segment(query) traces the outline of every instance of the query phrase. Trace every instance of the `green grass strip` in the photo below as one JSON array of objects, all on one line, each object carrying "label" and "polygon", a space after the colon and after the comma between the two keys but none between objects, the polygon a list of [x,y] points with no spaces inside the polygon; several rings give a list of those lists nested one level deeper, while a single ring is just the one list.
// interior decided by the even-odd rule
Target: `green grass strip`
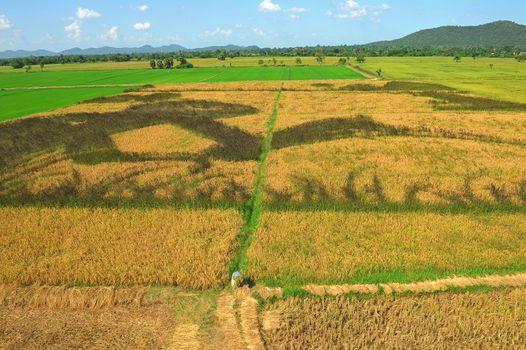
[{"label": "green grass strip", "polygon": [[281,98],[283,83],[277,93],[272,113],[267,123],[266,135],[262,143],[261,153],[259,157],[259,162],[255,178],[254,190],[251,197],[247,202],[244,209],[244,224],[238,239],[238,250],[236,255],[231,264],[230,273],[241,270],[245,264],[247,251],[251,244],[255,233],[258,227],[263,209],[263,194],[266,181],[266,166],[268,155],[271,150],[272,140],[275,126],[278,116],[278,109]]}]

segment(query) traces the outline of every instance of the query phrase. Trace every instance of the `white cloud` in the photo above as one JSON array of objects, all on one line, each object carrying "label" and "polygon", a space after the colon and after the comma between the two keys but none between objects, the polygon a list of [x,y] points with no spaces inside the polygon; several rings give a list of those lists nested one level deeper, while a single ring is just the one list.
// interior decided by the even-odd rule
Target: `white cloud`
[{"label": "white cloud", "polygon": [[147,22],[143,22],[145,23],[138,23],[134,24],[133,28],[136,30],[147,30],[151,28],[151,23]]},{"label": "white cloud", "polygon": [[299,16],[295,14],[291,14],[290,13],[289,18],[294,20],[299,18]]},{"label": "white cloud", "polygon": [[76,13],[77,18],[82,20],[83,19],[95,19],[101,17],[101,14],[93,10],[88,9],[84,9],[80,7],[79,7]]},{"label": "white cloud", "polygon": [[227,37],[232,35],[233,31],[232,29],[225,29],[218,27],[215,30],[211,31],[205,31],[202,35],[201,33],[201,37],[215,37],[220,36]]},{"label": "white cloud", "polygon": [[137,9],[140,11],[144,12],[148,10],[148,5],[140,5],[142,6],[138,6]]},{"label": "white cloud", "polygon": [[6,30],[11,28],[12,26],[12,25],[8,18],[4,15],[0,15],[0,30]]},{"label": "white cloud", "polygon": [[102,39],[104,40],[108,40],[117,41],[118,39],[118,28],[117,26],[113,26],[104,34],[102,35]]},{"label": "white cloud", "polygon": [[74,40],[78,40],[80,39],[82,30],[81,29],[81,22],[76,20],[70,24],[64,27],[65,32],[68,33],[68,37]]},{"label": "white cloud", "polygon": [[271,0],[263,0],[258,6],[259,11],[264,12],[277,12],[281,11],[281,8],[279,4],[271,2],[273,1]]},{"label": "white cloud", "polygon": [[339,11],[336,13],[334,13],[330,10],[327,11],[326,15],[330,17],[334,17],[340,19],[356,19],[366,17],[370,19],[375,22],[379,22],[381,17],[384,13],[390,9],[389,5],[385,4],[370,6],[362,5],[358,2],[353,0],[348,0],[343,3],[339,3]]},{"label": "white cloud", "polygon": [[256,35],[262,37],[266,35],[264,31],[258,28],[254,28],[253,31]]},{"label": "white cloud", "polygon": [[302,13],[306,11],[306,9],[304,8],[293,7],[287,10],[288,12],[297,13]]}]

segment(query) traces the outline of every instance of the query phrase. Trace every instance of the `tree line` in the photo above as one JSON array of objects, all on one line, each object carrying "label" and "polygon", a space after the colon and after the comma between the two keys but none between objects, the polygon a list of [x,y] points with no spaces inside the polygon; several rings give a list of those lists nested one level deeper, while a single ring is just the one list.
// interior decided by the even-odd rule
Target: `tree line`
[{"label": "tree line", "polygon": [[[315,57],[319,55],[327,57],[399,57],[414,56],[418,57],[427,56],[474,57],[514,57],[521,62],[526,60],[526,50],[510,46],[498,47],[471,47],[457,48],[435,47],[422,48],[373,46],[369,45],[361,46],[357,45],[353,46],[343,45],[341,46],[312,46],[289,48],[256,48],[241,50],[227,50],[185,51],[162,53],[141,53],[119,54],[85,55],[64,55],[37,57],[33,56],[9,59],[0,59],[0,66],[11,66],[16,69],[34,65],[99,62],[117,62],[140,61],[155,61],[155,68],[165,68],[168,60],[172,60],[171,68],[190,68],[182,63],[179,59],[206,58],[216,58],[220,60],[239,57],[278,57],[311,56]],[[174,59],[180,62],[178,66],[173,66]]]}]

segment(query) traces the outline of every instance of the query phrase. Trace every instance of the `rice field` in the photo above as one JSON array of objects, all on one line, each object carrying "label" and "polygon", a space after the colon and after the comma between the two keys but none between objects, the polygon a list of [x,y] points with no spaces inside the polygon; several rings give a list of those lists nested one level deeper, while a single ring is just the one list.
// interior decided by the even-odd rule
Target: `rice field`
[{"label": "rice field", "polygon": [[340,79],[365,79],[359,74],[345,66],[307,66],[303,67],[246,67],[228,68],[218,67],[172,70],[158,70],[148,69],[126,70],[61,71],[37,72],[24,74],[14,73],[0,73],[0,88],[46,87],[59,86],[90,86],[131,84],[133,85],[208,82],[221,82],[295,80]]},{"label": "rice field", "polygon": [[[91,329],[106,345],[106,329],[114,329],[113,342],[132,348],[216,348],[227,339],[240,348],[320,348],[394,347],[402,341],[410,347],[465,347],[468,341],[485,348],[488,334],[505,348],[523,344],[522,288],[488,290],[483,283],[459,293],[441,290],[435,294],[405,295],[403,286],[386,291],[383,286],[454,277],[523,273],[526,268],[524,236],[526,224],[526,203],[525,132],[526,103],[486,98],[437,83],[332,80],[330,76],[318,81],[210,82],[148,86],[111,96],[96,96],[84,102],[0,124],[0,315],[0,339],[14,349],[49,322],[50,334],[64,339],[64,344],[85,344],[85,329]],[[357,284],[373,286],[375,293],[361,296],[315,297],[306,291],[323,289],[326,285]],[[234,270],[241,270],[255,290],[224,291]],[[253,300],[251,291],[280,286],[279,298]],[[33,337],[34,346],[54,348],[53,338]],[[137,338],[123,339],[122,330],[127,322]],[[34,326],[24,326],[18,321],[24,309]],[[75,328],[60,328],[61,320],[73,320]],[[153,295],[163,302],[145,305],[143,301]],[[95,311],[89,305],[104,305]]]},{"label": "rice field", "polygon": [[409,348],[461,349],[483,348],[522,349],[526,340],[526,307],[525,302],[526,290],[522,288],[507,290],[498,290],[486,292],[448,293],[420,296],[382,297],[376,299],[344,298],[346,297],[314,299],[293,298],[268,305],[262,317],[273,321],[262,334],[268,349],[310,349],[329,348],[350,349],[381,348],[386,349]]},{"label": "rice field", "polygon": [[186,210],[152,209],[148,210],[132,209],[32,208],[13,208],[5,207],[0,209],[2,226],[0,262],[3,267],[0,273],[0,284],[31,285],[99,285],[106,286],[173,285],[188,288],[200,289],[217,287],[223,284],[227,276],[229,263],[235,251],[236,236],[242,224],[240,215],[234,210]]}]

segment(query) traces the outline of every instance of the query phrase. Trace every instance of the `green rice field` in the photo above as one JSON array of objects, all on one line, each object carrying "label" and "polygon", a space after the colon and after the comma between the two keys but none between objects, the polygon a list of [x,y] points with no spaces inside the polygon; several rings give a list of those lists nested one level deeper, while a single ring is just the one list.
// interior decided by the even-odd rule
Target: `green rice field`
[{"label": "green rice field", "polygon": [[358,66],[372,72],[381,69],[383,78],[393,80],[407,80],[439,83],[487,97],[522,103],[526,102],[526,64],[510,58],[478,58],[464,57],[459,62],[455,62],[452,57],[367,57],[365,63]]},{"label": "green rice field", "polygon": [[131,84],[157,84],[207,82],[261,81],[288,80],[348,79],[363,79],[361,75],[346,67],[340,66],[309,66],[307,67],[251,67],[229,68],[216,67],[210,68],[200,68],[185,70],[154,70],[150,69],[136,70],[121,70],[73,71],[51,72],[39,72],[23,74],[15,73],[0,73],[0,88],[35,87],[62,86],[85,86]]},{"label": "green rice field", "polygon": [[74,104],[86,100],[98,97],[122,93],[127,87],[101,87],[99,88],[74,88],[52,89],[18,90],[6,90],[0,91],[0,99],[1,103],[0,116],[0,121],[10,120],[40,112],[48,111]]}]

